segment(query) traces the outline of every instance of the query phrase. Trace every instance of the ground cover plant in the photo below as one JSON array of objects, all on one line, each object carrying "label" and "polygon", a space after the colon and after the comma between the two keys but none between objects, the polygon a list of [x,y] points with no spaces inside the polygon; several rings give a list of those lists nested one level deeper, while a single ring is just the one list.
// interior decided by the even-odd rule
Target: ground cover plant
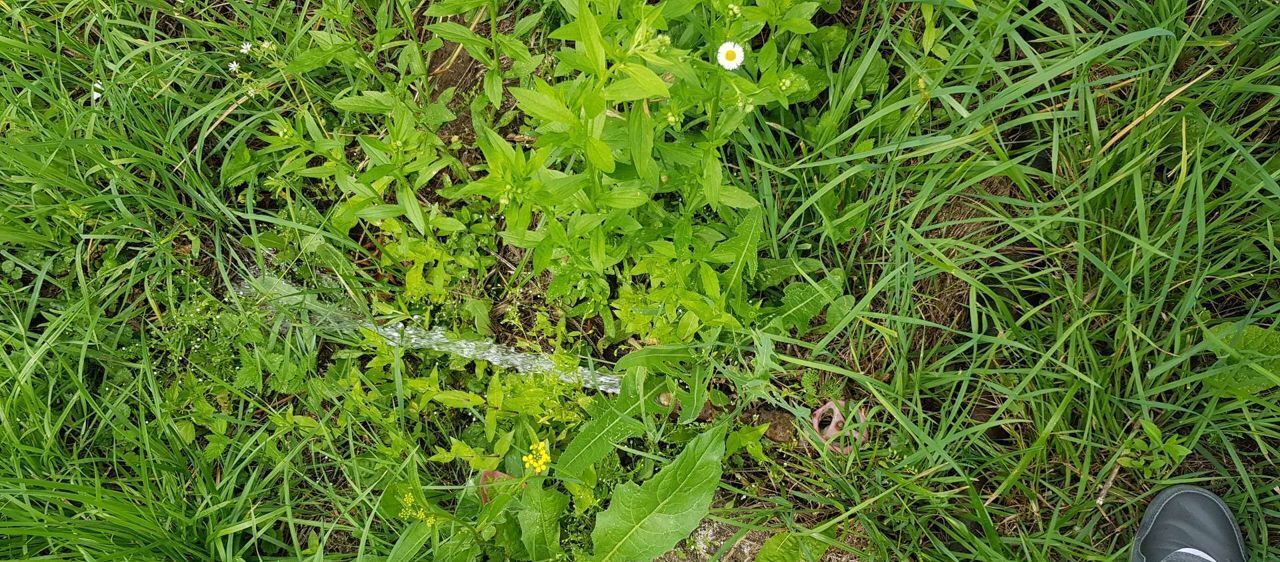
[{"label": "ground cover plant", "polygon": [[[1218,491],[1234,509],[1256,560],[1280,557],[1280,235],[1280,6],[1271,0],[816,2],[789,0],[550,0],[115,2],[4,0],[0,59],[0,556],[7,559],[768,560],[1125,560],[1140,510],[1162,486],[1192,482]],[[433,327],[455,342],[487,341],[549,359],[556,369],[535,373],[405,342]],[[581,367],[621,378],[616,394],[563,379]]]}]

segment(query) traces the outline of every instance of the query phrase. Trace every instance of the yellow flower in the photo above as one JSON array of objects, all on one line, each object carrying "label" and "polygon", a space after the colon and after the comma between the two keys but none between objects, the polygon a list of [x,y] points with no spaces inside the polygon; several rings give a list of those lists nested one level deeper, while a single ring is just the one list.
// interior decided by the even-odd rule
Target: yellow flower
[{"label": "yellow flower", "polygon": [[522,459],[525,469],[531,471],[536,474],[541,474],[547,471],[551,458],[545,442],[537,441],[532,444],[530,448],[530,453],[522,456]]},{"label": "yellow flower", "polygon": [[399,513],[399,517],[403,519],[421,521],[429,525],[433,525],[436,521],[436,518],[428,512],[426,506],[415,506],[416,502],[412,494],[406,493],[401,498],[402,509]]}]

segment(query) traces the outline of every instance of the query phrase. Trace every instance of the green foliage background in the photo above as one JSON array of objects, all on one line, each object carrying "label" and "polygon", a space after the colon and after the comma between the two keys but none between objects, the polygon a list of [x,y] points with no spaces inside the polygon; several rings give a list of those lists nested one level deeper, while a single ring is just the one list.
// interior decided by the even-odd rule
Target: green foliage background
[{"label": "green foliage background", "polygon": [[[1280,6],[1265,0],[843,2],[570,0],[115,2],[0,0],[8,25],[0,40],[0,546],[2,558],[503,560],[508,559],[1013,560],[1122,559],[1144,503],[1166,484],[1197,483],[1221,493],[1236,512],[1255,557],[1275,557],[1280,504],[1277,237],[1280,179]],[[440,353],[399,348],[367,328],[401,322],[547,354],[564,370],[587,364],[624,377],[617,397]],[[849,421],[829,444],[809,419],[828,401]],[[746,49],[742,68],[721,68],[715,52],[727,40]]]}]

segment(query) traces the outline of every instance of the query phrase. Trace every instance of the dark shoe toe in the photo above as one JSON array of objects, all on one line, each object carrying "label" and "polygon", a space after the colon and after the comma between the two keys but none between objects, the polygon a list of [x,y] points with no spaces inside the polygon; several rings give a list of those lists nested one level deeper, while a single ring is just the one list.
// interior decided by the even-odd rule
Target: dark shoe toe
[{"label": "dark shoe toe", "polygon": [[1218,562],[1247,562],[1244,547],[1236,522],[1225,504],[1214,494],[1196,486],[1175,486],[1160,493],[1148,507],[1141,524],[1132,559],[1136,562],[1160,562],[1181,549],[1193,548],[1210,555]]}]

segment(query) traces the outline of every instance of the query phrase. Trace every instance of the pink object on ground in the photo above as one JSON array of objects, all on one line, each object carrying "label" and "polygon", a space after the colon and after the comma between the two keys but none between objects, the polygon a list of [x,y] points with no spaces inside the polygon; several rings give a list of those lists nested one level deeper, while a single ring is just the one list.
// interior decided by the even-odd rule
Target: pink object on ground
[{"label": "pink object on ground", "polygon": [[[818,432],[822,440],[826,443],[828,450],[845,454],[851,454],[853,450],[853,445],[844,446],[836,445],[835,440],[842,431],[847,420],[841,409],[846,405],[846,400],[833,401],[829,400],[822,406],[813,412],[811,419],[813,429]],[[865,442],[867,437],[865,430],[851,434],[855,442],[860,443]],[[857,413],[858,422],[863,424],[866,420],[866,410],[860,407]],[[830,414],[830,421],[823,426],[823,419]]]}]

